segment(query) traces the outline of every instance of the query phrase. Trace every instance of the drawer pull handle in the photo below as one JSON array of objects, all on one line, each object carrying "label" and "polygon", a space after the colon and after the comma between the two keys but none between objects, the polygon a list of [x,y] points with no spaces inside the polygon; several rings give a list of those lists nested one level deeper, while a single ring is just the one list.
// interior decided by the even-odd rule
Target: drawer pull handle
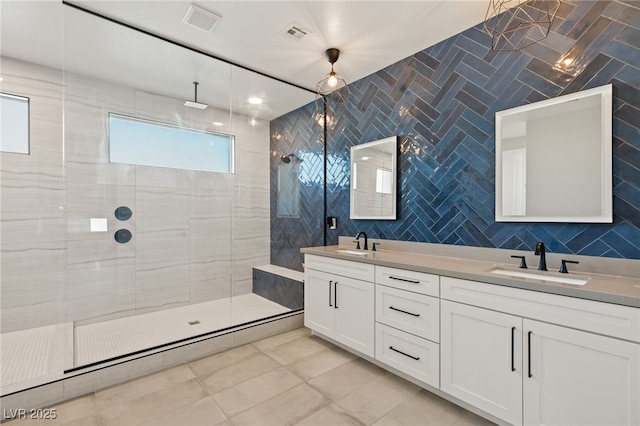
[{"label": "drawer pull handle", "polygon": [[531,360],[531,341],[532,331],[529,331],[528,334],[528,376],[529,378],[533,377],[532,373]]},{"label": "drawer pull handle", "polygon": [[420,281],[418,280],[411,280],[409,279],[392,276],[389,276],[389,279],[405,282],[415,284],[420,284]]},{"label": "drawer pull handle", "polygon": [[419,317],[420,315],[421,314],[417,314],[406,311],[396,308],[392,306],[389,306],[389,309],[403,313],[409,315],[416,317]]},{"label": "drawer pull handle", "polygon": [[389,350],[390,349],[405,356],[417,361],[418,359],[419,361],[420,357],[416,357],[408,354],[404,352],[394,348],[393,346],[389,346]]},{"label": "drawer pull handle", "polygon": [[515,342],[514,344],[515,338],[515,333],[516,327],[512,327],[511,332],[511,370],[512,372],[516,371],[515,364]]}]

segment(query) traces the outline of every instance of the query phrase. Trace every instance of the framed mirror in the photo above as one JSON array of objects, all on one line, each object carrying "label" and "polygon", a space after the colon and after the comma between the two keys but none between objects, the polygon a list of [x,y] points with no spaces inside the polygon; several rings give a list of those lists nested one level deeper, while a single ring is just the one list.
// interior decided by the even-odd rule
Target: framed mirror
[{"label": "framed mirror", "polygon": [[350,219],[358,219],[396,220],[396,189],[397,167],[397,136],[383,139],[351,147],[351,179],[350,202]]},{"label": "framed mirror", "polygon": [[612,85],[607,85],[503,111],[496,112],[496,222],[566,222],[609,223],[613,222],[612,191]]}]

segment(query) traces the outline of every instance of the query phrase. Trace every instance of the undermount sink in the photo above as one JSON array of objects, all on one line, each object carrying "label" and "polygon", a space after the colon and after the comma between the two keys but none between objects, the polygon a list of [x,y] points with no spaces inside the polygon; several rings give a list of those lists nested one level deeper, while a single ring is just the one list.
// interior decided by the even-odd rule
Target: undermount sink
[{"label": "undermount sink", "polygon": [[337,253],[348,254],[349,254],[361,256],[365,256],[369,253],[360,251],[345,249],[338,249],[334,251]]},{"label": "undermount sink", "polygon": [[583,285],[588,282],[589,278],[575,277],[563,276],[557,275],[547,272],[528,271],[505,269],[501,267],[495,267],[489,271],[490,273],[512,277],[528,279],[543,282],[554,282],[575,285]]}]

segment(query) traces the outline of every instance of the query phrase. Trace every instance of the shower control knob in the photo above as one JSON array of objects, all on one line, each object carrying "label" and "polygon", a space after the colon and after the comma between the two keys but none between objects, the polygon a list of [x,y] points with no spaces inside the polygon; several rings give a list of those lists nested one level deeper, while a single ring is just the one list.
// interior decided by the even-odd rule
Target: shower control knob
[{"label": "shower control knob", "polygon": [[122,244],[126,243],[130,241],[132,237],[132,235],[130,231],[126,229],[120,229],[115,232],[114,237],[117,242]]}]

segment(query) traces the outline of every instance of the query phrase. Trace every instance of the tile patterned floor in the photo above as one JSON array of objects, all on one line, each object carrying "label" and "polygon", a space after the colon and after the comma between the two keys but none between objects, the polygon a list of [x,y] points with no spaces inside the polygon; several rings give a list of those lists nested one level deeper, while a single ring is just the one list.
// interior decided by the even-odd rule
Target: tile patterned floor
[{"label": "tile patterned floor", "polygon": [[12,426],[27,424],[100,426],[149,425],[258,425],[262,426],[303,425],[307,426],[366,425],[384,426],[417,425],[491,425],[491,423],[345,351],[310,334],[308,329],[302,328],[201,359],[56,405],[56,420],[13,420],[5,424]]}]

